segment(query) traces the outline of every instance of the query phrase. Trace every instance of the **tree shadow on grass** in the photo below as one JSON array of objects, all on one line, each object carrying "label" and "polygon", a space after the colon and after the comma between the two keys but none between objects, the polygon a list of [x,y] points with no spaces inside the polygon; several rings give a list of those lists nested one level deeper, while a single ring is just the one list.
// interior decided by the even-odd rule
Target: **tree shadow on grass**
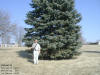
[{"label": "tree shadow on grass", "polygon": [[21,51],[17,51],[17,52],[20,58],[21,57],[27,59],[27,61],[33,63],[33,57],[32,53],[28,53],[28,52],[24,50],[19,50]]},{"label": "tree shadow on grass", "polygon": [[[27,59],[27,61],[33,63],[33,55],[31,50],[19,50],[21,51],[17,51],[17,52],[19,56],[19,57]],[[49,60],[47,61],[56,60],[56,61],[59,60],[57,61],[62,60],[67,60],[65,59],[48,59],[47,57],[43,58],[42,59],[40,55],[39,57],[39,60]],[[75,56],[74,57],[70,59],[66,59],[69,60],[73,60],[78,58]]]},{"label": "tree shadow on grass", "polygon": [[100,51],[83,51],[81,52],[90,53],[100,53]]}]

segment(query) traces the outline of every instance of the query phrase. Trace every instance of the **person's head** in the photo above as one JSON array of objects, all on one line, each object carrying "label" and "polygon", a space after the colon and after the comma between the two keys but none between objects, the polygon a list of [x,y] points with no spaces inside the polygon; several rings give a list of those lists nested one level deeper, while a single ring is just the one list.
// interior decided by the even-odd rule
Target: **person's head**
[{"label": "person's head", "polygon": [[36,39],[35,38],[34,43],[37,43],[39,41]]}]

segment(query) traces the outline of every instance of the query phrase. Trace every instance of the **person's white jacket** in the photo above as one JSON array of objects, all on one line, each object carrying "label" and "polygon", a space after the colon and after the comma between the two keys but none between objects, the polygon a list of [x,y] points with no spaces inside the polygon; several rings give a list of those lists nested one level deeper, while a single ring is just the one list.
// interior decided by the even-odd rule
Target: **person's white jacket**
[{"label": "person's white jacket", "polygon": [[41,48],[39,44],[37,43],[33,43],[32,48],[37,51],[40,51]]}]

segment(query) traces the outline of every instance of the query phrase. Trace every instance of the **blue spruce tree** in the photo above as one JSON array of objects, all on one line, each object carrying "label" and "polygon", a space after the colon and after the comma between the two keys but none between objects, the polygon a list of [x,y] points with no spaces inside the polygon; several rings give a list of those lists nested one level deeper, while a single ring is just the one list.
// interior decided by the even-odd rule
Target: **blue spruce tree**
[{"label": "blue spruce tree", "polygon": [[31,28],[25,28],[26,32],[27,32],[24,38],[24,41],[27,46],[31,46],[34,39],[38,39],[40,44],[41,44],[42,49],[41,56],[42,58],[57,59],[63,59],[72,58],[80,47],[81,46],[80,37],[80,26],[78,24],[81,20],[81,16],[77,11],[75,8],[74,0],[32,0],[31,4],[30,4],[33,9],[33,10],[28,12],[27,16],[27,20],[26,18],[25,23],[31,26]]}]

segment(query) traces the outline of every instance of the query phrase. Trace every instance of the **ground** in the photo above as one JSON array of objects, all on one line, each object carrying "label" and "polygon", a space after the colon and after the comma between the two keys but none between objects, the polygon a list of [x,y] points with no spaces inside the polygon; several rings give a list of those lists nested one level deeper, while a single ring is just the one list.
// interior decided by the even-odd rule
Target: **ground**
[{"label": "ground", "polygon": [[[38,65],[34,65],[32,61],[32,56],[26,52],[24,51],[28,48],[0,48],[0,73],[1,71],[0,75],[96,75],[100,75],[100,45],[85,45],[79,50],[83,53],[81,55],[74,59],[66,60],[39,60],[39,64]],[[1,74],[2,72],[2,68],[1,70],[2,65],[5,65],[3,64],[7,65],[12,64],[13,70],[13,74]],[[16,70],[16,74],[15,73]]]}]

